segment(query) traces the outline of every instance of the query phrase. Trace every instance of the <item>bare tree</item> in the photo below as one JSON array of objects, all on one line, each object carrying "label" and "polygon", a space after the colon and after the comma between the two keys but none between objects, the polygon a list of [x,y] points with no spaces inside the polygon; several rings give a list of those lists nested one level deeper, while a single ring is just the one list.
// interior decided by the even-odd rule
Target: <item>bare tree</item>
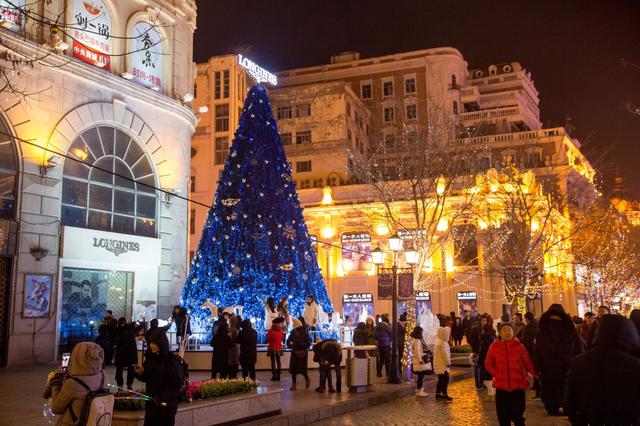
[{"label": "bare tree", "polygon": [[640,252],[638,244],[638,229],[628,225],[614,207],[598,207],[588,219],[592,223],[588,230],[575,236],[573,242],[576,267],[576,281],[584,294],[587,305],[592,306],[604,305],[609,306],[618,305],[622,308],[626,298],[637,300],[640,296]]},{"label": "bare tree", "polygon": [[503,277],[507,302],[515,306],[518,312],[526,312],[528,300],[534,298],[538,293],[559,291],[562,285],[573,285],[573,269],[572,238],[594,226],[595,222],[586,219],[586,213],[592,209],[594,197],[588,197],[579,190],[569,194],[543,188],[532,171],[522,172],[511,164],[498,170],[492,168],[485,175],[478,175],[475,190],[484,197],[474,206],[481,228],[485,229],[489,243],[490,258],[485,260],[486,273]]}]

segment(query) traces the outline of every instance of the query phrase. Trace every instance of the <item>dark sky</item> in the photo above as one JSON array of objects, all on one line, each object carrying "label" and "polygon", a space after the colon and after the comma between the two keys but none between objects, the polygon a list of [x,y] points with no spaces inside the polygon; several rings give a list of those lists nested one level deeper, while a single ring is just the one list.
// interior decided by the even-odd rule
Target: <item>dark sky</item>
[{"label": "dark sky", "polygon": [[640,106],[640,3],[636,0],[412,0],[198,0],[198,29],[195,35],[195,60],[201,62],[213,55],[232,53],[239,48],[249,48],[252,60],[272,71],[328,63],[331,55],[346,50],[360,51],[360,58],[449,45],[460,50],[471,68],[497,63],[516,61],[532,72],[535,84],[540,93],[541,119],[545,127],[562,126],[569,120],[573,135],[581,140],[584,152],[604,177],[605,190],[609,187],[617,167],[634,197],[640,197],[640,114],[636,118],[624,108],[628,101]]}]

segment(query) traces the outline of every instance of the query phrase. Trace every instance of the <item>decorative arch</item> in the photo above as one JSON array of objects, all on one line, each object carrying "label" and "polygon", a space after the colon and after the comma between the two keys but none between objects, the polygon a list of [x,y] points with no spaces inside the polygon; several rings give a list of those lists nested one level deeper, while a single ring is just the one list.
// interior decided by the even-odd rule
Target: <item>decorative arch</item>
[{"label": "decorative arch", "polygon": [[19,171],[20,173],[18,149],[11,127],[7,119],[5,119],[4,114],[0,114],[0,219],[13,219],[17,213]]},{"label": "decorative arch", "polygon": [[[56,125],[49,137],[46,147],[61,153],[67,153],[73,142],[81,133],[90,128],[102,125],[114,127],[131,135],[149,157],[160,187],[168,187],[166,180],[171,176],[171,171],[166,154],[157,137],[149,125],[138,115],[126,108],[126,103],[115,99],[113,103],[100,102],[84,104],[68,112]],[[62,167],[58,167],[52,171],[51,175],[55,177],[62,177]]]},{"label": "decorative arch", "polygon": [[[161,44],[163,53],[162,68],[163,66],[162,78],[163,82],[162,87],[162,93],[170,93],[172,89],[172,63],[173,53],[167,32],[164,29],[158,12],[158,16],[155,19],[155,26],[152,28],[158,33],[162,40]],[[153,26],[153,20],[149,12],[143,11],[135,13],[129,17],[126,26],[126,52],[133,52],[137,49],[135,45],[136,39],[130,38],[137,23],[143,22]],[[135,53],[125,55],[125,71],[132,73],[132,65]]]}]

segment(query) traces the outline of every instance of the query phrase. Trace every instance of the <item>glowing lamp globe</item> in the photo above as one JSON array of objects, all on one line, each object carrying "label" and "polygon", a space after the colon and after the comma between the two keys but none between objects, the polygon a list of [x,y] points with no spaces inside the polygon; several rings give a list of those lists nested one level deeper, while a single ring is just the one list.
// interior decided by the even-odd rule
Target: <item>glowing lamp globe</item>
[{"label": "glowing lamp globe", "polygon": [[412,247],[414,246],[410,246],[404,250],[404,254],[406,263],[410,265],[414,265],[418,263],[418,259],[419,255],[417,251]]},{"label": "glowing lamp globe", "polygon": [[377,265],[382,265],[384,261],[384,253],[379,246],[371,252],[372,258],[373,263]]},{"label": "glowing lamp globe", "polygon": [[398,235],[399,234],[395,233],[388,239],[390,249],[394,252],[397,252],[401,250],[403,241],[402,240]]}]

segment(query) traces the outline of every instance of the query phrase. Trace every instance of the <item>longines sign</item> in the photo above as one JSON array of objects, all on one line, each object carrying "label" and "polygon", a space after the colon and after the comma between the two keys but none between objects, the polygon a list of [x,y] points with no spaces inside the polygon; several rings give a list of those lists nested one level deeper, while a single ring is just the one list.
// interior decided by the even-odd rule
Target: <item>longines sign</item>
[{"label": "longines sign", "polygon": [[140,244],[135,242],[120,240],[101,238],[97,238],[93,237],[93,247],[98,247],[103,248],[117,256],[124,253],[131,252],[140,252]]},{"label": "longines sign", "polygon": [[93,262],[113,262],[121,264],[137,265],[141,267],[154,267],[159,265],[161,260],[161,239],[94,230],[65,226],[64,230],[62,254],[63,259]]},{"label": "longines sign", "polygon": [[246,69],[247,71],[258,83],[263,82],[267,82],[273,85],[277,85],[277,76],[273,74],[265,69],[259,66],[249,59],[238,53],[238,64],[242,67]]}]

